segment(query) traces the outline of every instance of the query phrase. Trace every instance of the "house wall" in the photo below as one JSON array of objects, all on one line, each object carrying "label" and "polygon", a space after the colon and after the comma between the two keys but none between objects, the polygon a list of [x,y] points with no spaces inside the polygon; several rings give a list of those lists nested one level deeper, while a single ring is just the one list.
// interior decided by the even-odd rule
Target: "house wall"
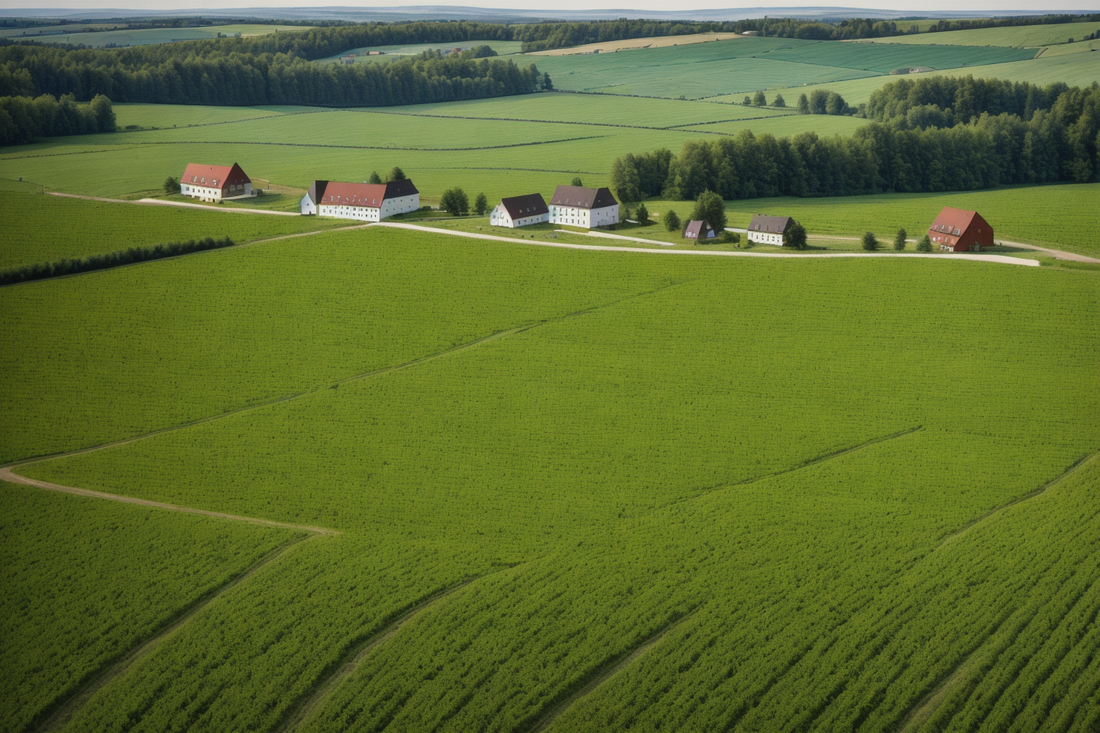
[{"label": "house wall", "polygon": [[384,219],[397,214],[408,213],[420,209],[419,194],[417,193],[406,196],[392,199],[383,199],[380,210],[380,218]]},{"label": "house wall", "polygon": [[506,208],[502,204],[498,204],[492,211],[490,214],[490,224],[496,226],[515,228]]},{"label": "house wall", "polygon": [[614,225],[619,223],[619,206],[617,205],[596,209],[565,207],[551,205],[548,219],[550,223],[589,228]]},{"label": "house wall", "polygon": [[203,201],[216,202],[222,200],[222,190],[219,188],[181,183],[180,188],[183,195],[199,199]]},{"label": "house wall", "polygon": [[315,215],[318,213],[316,204],[313,201],[308,194],[302,198],[300,202],[301,214],[304,215]]},{"label": "house wall", "polygon": [[380,220],[379,215],[380,210],[378,208],[354,206],[342,205],[321,205],[318,209],[318,214],[322,216],[363,221],[372,221],[376,222]]},{"label": "house wall", "polygon": [[783,246],[783,235],[779,233],[748,231],[748,241],[755,243],[769,244]]}]

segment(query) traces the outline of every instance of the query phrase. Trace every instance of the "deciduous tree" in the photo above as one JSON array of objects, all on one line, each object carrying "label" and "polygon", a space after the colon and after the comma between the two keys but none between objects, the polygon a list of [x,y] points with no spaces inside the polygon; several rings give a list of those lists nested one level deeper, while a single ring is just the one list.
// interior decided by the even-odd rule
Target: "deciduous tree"
[{"label": "deciduous tree", "polygon": [[706,220],[717,233],[721,233],[726,225],[726,218],[724,202],[721,196],[714,192],[707,190],[699,195],[692,216],[693,220]]}]

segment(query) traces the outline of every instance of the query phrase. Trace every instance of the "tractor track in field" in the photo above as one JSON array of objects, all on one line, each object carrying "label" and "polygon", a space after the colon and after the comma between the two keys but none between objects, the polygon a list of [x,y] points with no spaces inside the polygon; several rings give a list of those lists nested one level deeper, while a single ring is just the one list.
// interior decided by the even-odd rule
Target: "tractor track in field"
[{"label": "tractor track in field", "polygon": [[[463,580],[417,601],[411,606],[399,611],[381,630],[360,639],[353,640],[341,658],[330,671],[323,672],[318,684],[297,704],[288,711],[282,723],[275,729],[280,733],[294,733],[329,699],[332,694],[358,667],[371,652],[386,642],[433,605],[492,573],[488,573]],[[516,565],[510,565],[503,569],[510,569]]]},{"label": "tractor track in field", "polygon": [[985,513],[958,529],[946,535],[935,548],[938,549],[957,540],[978,525],[1022,503],[1043,495],[1069,478],[1074,474],[1100,458],[1100,451],[1083,456],[1073,463],[1062,473],[1050,481],[1031,492]]},{"label": "tractor track in field", "polygon": [[[111,662],[80,685],[66,698],[58,703],[39,725],[32,728],[38,733],[47,733],[61,728],[100,690],[112,681],[127,672],[150,653],[163,641],[224,594],[251,577],[302,542],[311,537],[307,535],[289,541],[276,548],[248,568],[232,577],[224,584],[200,596],[147,638],[116,661]],[[212,513],[178,508],[179,510],[205,514]],[[328,530],[322,530],[316,534],[335,534]],[[212,516],[229,516],[213,514]]]},{"label": "tractor track in field", "polygon": [[662,640],[665,635],[691,617],[697,609],[693,609],[686,614],[675,619],[637,646],[606,662],[594,672],[590,679],[577,690],[551,705],[529,729],[529,733],[541,733],[577,702],[590,694],[607,681],[615,676]]}]

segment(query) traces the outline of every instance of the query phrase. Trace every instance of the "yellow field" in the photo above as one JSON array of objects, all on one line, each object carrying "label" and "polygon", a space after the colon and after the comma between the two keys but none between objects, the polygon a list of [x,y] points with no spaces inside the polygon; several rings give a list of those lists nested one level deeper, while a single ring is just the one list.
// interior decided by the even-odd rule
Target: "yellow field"
[{"label": "yellow field", "polygon": [[707,42],[745,38],[738,33],[707,33],[705,34],[696,34],[632,39],[602,43],[597,43],[573,47],[534,52],[524,55],[539,56],[556,56],[581,55],[597,52],[606,53],[615,51],[697,44]]}]

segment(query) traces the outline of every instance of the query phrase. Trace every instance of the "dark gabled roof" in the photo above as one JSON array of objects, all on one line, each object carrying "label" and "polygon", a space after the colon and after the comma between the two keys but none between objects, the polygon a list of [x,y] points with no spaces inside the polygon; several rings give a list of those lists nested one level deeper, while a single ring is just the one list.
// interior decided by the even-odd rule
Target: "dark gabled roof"
[{"label": "dark gabled roof", "polygon": [[598,209],[619,204],[608,187],[603,187],[598,189],[574,186],[558,185],[551,201],[552,205],[591,209]]},{"label": "dark gabled roof", "polygon": [[315,204],[319,202],[324,195],[328,182],[324,180],[315,180],[308,190],[307,194],[310,200]]},{"label": "dark gabled roof", "polygon": [[502,198],[501,203],[513,220],[527,217],[536,216],[548,213],[548,207],[540,192],[521,196]]},{"label": "dark gabled roof", "polygon": [[420,193],[413,183],[410,179],[405,179],[398,181],[393,181],[385,184],[386,188],[384,197],[387,199],[392,199]]},{"label": "dark gabled roof", "polygon": [[785,233],[794,221],[789,217],[758,215],[754,215],[748,228],[749,231],[771,233]]}]

